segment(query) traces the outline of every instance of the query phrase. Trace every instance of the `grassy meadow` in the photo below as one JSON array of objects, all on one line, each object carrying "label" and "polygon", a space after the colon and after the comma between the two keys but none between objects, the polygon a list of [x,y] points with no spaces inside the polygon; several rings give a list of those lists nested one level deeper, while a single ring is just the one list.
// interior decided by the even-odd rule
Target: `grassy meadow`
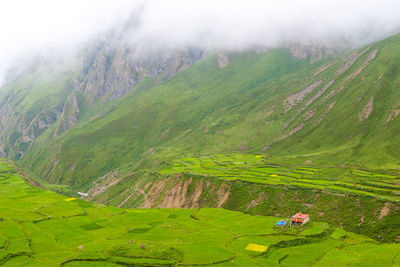
[{"label": "grassy meadow", "polygon": [[312,222],[302,227],[284,230],[274,226],[280,218],[265,216],[253,216],[228,210],[207,208],[201,209],[123,209],[86,202],[82,200],[64,196],[32,186],[24,180],[8,161],[0,161],[0,263],[4,266],[187,266],[289,266],[295,264],[299,266],[336,266],[340,265],[353,266],[400,266],[400,244],[382,244],[367,237],[331,227],[326,223]]}]

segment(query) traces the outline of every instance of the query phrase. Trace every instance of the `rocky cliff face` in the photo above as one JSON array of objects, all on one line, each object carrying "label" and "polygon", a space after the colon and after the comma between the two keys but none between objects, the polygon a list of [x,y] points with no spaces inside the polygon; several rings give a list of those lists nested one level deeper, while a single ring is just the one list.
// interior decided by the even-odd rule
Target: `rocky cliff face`
[{"label": "rocky cliff face", "polygon": [[79,91],[85,96],[90,106],[100,99],[104,102],[116,98],[123,96],[125,93],[142,80],[160,75],[165,79],[173,76],[177,73],[184,70],[203,56],[201,51],[188,49],[176,51],[171,51],[153,54],[148,52],[142,54],[133,47],[129,47],[125,44],[120,44],[111,54],[103,49],[97,52],[90,67],[86,78],[79,87]]},{"label": "rocky cliff face", "polygon": [[1,89],[3,96],[0,101],[0,157],[9,155],[15,159],[22,159],[24,150],[45,131],[50,128],[54,135],[60,135],[78,123],[84,112],[97,105],[101,105],[113,99],[122,97],[137,84],[147,78],[157,77],[161,80],[167,79],[184,70],[202,57],[203,52],[199,50],[187,49],[154,53],[141,51],[127,41],[129,32],[126,27],[121,30],[108,33],[100,37],[81,51],[76,64],[65,70],[55,70],[55,66],[50,64],[39,69],[36,65],[29,66],[26,72],[12,79],[8,79],[8,83]]},{"label": "rocky cliff face", "polygon": [[[107,51],[104,47],[99,49],[89,64],[88,71],[85,77],[82,81],[74,80],[74,89],[67,99],[62,113],[60,117],[58,127],[56,133],[58,135],[69,129],[77,123],[81,114],[81,109],[82,105],[90,107],[96,104],[103,104],[113,99],[122,97],[137,84],[147,78],[153,78],[158,76],[162,80],[167,79],[184,70],[202,57],[203,51],[187,49],[176,51],[171,51],[154,54],[146,53],[141,55],[134,47],[130,47],[122,41],[120,45],[111,51]],[[83,96],[79,100],[79,95]]]},{"label": "rocky cliff face", "polygon": [[[23,153],[28,146],[39,136],[54,124],[57,120],[62,111],[63,94],[69,91],[68,82],[62,81],[63,85],[60,87],[59,92],[48,93],[44,93],[39,90],[42,82],[33,82],[21,87],[18,81],[14,81],[7,89],[8,91],[0,103],[0,126],[1,156],[10,156],[15,159],[19,159],[23,157]],[[48,80],[50,87],[56,86],[56,81]],[[17,87],[12,87],[13,83]]]},{"label": "rocky cliff face", "polygon": [[291,55],[296,58],[303,59],[310,58],[310,63],[316,62],[318,60],[324,57],[325,56],[330,55],[332,56],[338,54],[338,53],[337,49],[333,48],[329,48],[323,45],[319,44],[315,44],[311,42],[301,41],[297,41],[299,42],[291,42],[287,44],[286,43],[286,47],[289,49]]}]

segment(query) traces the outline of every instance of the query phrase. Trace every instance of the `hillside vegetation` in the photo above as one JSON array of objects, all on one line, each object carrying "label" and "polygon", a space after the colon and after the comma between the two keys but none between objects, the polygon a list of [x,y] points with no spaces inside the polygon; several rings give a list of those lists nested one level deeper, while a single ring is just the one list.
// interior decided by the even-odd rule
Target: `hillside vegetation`
[{"label": "hillside vegetation", "polygon": [[186,156],[197,156],[225,152],[261,153],[279,162],[290,164],[303,164],[307,162],[329,166],[348,166],[387,172],[399,168],[399,137],[397,133],[400,126],[399,113],[398,71],[400,36],[395,36],[344,55],[325,59],[310,64],[309,60],[292,57],[287,49],[277,49],[264,53],[249,52],[229,55],[229,64],[221,69],[218,64],[218,55],[210,54],[174,77],[156,86],[150,78],[137,85],[134,90],[119,100],[119,104],[104,113],[99,112],[95,119],[82,120],[75,126],[59,136],[54,136],[55,127],[51,127],[30,145],[19,164],[51,182],[72,185],[75,189],[89,190],[97,179],[115,172],[121,175],[134,171],[146,173],[161,170],[165,164]]},{"label": "hillside vegetation", "polygon": [[[268,160],[259,155],[233,154],[229,155],[221,154],[207,157],[195,158],[184,158],[175,162],[159,172],[163,174],[170,174],[182,173],[213,177],[223,180],[237,180],[270,185],[295,186],[325,190],[340,193],[349,193],[361,195],[366,195],[393,202],[400,202],[400,174],[394,175],[379,173],[375,173],[351,168],[325,167],[305,165],[288,166],[282,166],[274,164],[268,164]],[[336,179],[332,179],[333,175],[339,177]]]},{"label": "hillside vegetation", "polygon": [[2,160],[0,166],[0,262],[4,266],[172,266],[214,265],[221,266],[291,266],[295,264],[299,266],[400,266],[400,244],[381,244],[369,238],[329,226],[328,224],[314,221],[304,226],[283,230],[274,226],[279,218],[246,215],[241,213],[219,209],[124,209],[95,204],[78,199],[59,195],[28,184],[9,162]]},{"label": "hillside vegetation", "polygon": [[[335,55],[328,53],[322,58],[295,55],[289,47],[239,52],[174,51],[167,55],[143,59],[132,49],[107,50],[107,44],[99,44],[83,53],[84,61],[78,69],[71,68],[61,72],[53,69],[48,77],[32,69],[10,80],[3,88],[0,104],[0,154],[15,160],[18,166],[29,171],[31,176],[47,188],[71,197],[78,197],[77,191],[87,193],[87,200],[124,208],[210,208],[217,207],[259,215],[286,217],[298,211],[308,212],[319,221],[383,242],[400,242],[399,204],[400,174],[400,91],[400,34],[352,51]],[[155,211],[167,216],[168,211]],[[286,259],[277,256],[278,262]],[[44,73],[52,67],[41,69]]]}]

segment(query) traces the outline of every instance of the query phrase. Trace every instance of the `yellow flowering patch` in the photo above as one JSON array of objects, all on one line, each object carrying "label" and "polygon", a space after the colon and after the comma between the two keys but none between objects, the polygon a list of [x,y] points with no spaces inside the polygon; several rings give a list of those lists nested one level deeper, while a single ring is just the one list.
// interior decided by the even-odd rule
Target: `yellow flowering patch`
[{"label": "yellow flowering patch", "polygon": [[256,155],[256,158],[261,158],[263,156],[259,155]]},{"label": "yellow flowering patch", "polygon": [[73,201],[77,199],[78,198],[75,198],[71,197],[73,198],[67,198],[63,200],[65,201]]},{"label": "yellow flowering patch", "polygon": [[255,244],[250,243],[250,245],[249,243],[245,249],[247,250],[261,252],[265,252],[267,250],[267,246],[266,246]]},{"label": "yellow flowering patch", "polygon": [[269,175],[272,177],[277,177],[279,175],[273,174]]}]

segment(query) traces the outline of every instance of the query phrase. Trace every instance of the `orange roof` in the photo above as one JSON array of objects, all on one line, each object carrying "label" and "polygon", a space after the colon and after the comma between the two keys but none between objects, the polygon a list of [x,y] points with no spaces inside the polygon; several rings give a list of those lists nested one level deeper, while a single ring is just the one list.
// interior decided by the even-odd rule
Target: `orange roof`
[{"label": "orange roof", "polygon": [[292,216],[293,220],[294,218],[299,219],[304,219],[310,216],[309,215],[309,214],[298,213]]}]

